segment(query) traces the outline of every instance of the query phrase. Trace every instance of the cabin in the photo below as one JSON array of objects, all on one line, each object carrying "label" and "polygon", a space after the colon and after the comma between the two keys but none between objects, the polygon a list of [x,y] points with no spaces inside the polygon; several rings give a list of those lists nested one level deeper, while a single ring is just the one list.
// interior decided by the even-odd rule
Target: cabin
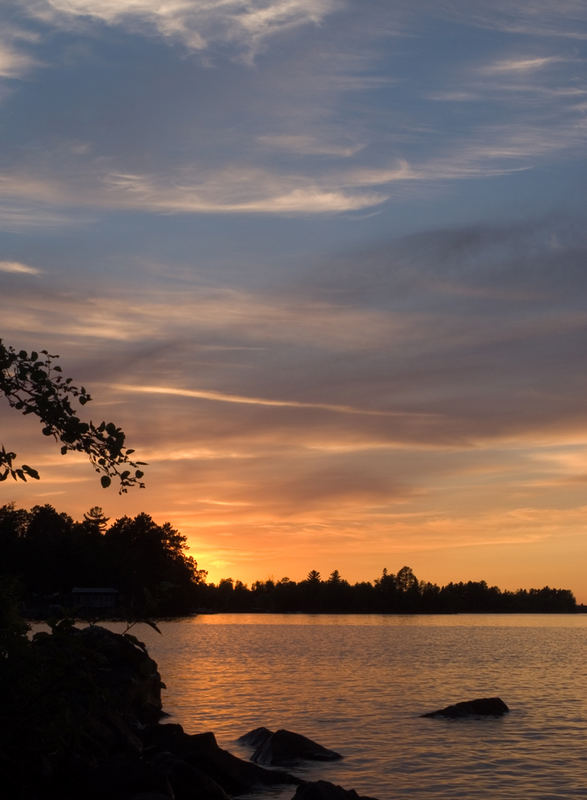
[{"label": "cabin", "polygon": [[119,591],[111,587],[74,587],[71,592],[72,603],[76,608],[85,609],[114,609],[118,607]]}]

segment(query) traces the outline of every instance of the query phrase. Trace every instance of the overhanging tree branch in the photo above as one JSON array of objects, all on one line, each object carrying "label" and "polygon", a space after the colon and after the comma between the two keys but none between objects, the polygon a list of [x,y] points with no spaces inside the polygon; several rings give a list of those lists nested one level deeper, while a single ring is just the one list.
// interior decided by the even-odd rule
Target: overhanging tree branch
[{"label": "overhanging tree branch", "polygon": [[[0,340],[0,393],[4,394],[10,406],[25,415],[35,414],[43,424],[42,433],[61,443],[61,451],[63,455],[70,451],[82,452],[87,455],[96,472],[101,474],[101,486],[107,488],[115,478],[119,481],[119,493],[126,493],[130,486],[144,488],[142,467],[146,463],[129,459],[134,450],[125,448],[125,433],[112,422],[88,423],[81,420],[71,401],[77,401],[82,407],[92,399],[84,386],[76,387],[71,379],[63,376],[61,367],[55,362],[60,356],[50,354],[45,350],[28,353],[24,350],[17,351]],[[39,479],[37,470],[25,464],[15,465],[16,453],[9,451],[2,445],[0,452],[0,482],[11,476],[15,480]]]}]

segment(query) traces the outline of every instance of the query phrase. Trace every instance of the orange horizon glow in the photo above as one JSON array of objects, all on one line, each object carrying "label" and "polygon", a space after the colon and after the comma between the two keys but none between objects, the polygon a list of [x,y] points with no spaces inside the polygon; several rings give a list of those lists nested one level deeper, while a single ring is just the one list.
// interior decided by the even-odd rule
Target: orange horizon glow
[{"label": "orange horizon glow", "polygon": [[[391,573],[408,564],[419,578],[441,585],[453,581],[483,580],[502,589],[553,587],[571,589],[580,603],[587,602],[587,587],[582,564],[586,504],[582,502],[580,482],[575,479],[587,446],[569,445],[567,436],[557,445],[554,440],[534,448],[526,438],[517,447],[509,440],[496,461],[479,448],[401,448],[379,442],[373,447],[337,447],[334,437],[330,442],[289,444],[281,455],[267,441],[218,445],[204,435],[176,450],[163,442],[159,448],[142,444],[130,419],[122,419],[141,460],[148,460],[146,489],[118,496],[115,489],[103,490],[82,455],[60,456],[51,440],[38,442],[35,420],[24,420],[22,457],[41,471],[41,481],[24,484],[3,484],[2,502],[15,502],[20,508],[47,503],[79,520],[90,507],[99,504],[110,519],[147,512],[159,523],[169,522],[188,538],[189,550],[211,583],[230,577],[250,585],[256,580],[304,579],[309,571],[316,568],[325,580],[335,568],[351,583],[378,578],[385,566]],[[341,453],[365,465],[365,448],[370,459],[403,462],[402,481],[369,481],[347,463],[346,472],[340,468]],[[120,418],[125,406],[113,407],[106,403],[98,408]],[[429,472],[423,485],[416,480],[425,464]],[[12,412],[13,429],[19,430],[19,417]],[[445,466],[453,460],[454,468],[449,472]],[[334,480],[325,469],[335,470]]]}]

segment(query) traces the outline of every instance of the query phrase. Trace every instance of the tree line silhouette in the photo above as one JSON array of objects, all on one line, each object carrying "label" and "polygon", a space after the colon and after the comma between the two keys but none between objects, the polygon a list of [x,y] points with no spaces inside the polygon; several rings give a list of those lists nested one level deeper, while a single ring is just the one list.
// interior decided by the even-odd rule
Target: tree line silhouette
[{"label": "tree line silhouette", "polygon": [[168,523],[157,525],[148,514],[142,513],[133,518],[124,516],[110,525],[99,507],[91,508],[81,522],[75,522],[68,514],[57,512],[51,505],[35,506],[29,511],[8,504],[0,507],[0,575],[14,584],[27,609],[45,611],[48,605],[70,607],[73,603],[71,594],[73,587],[111,587],[118,591],[121,605],[120,611],[130,618],[142,615],[173,615],[193,611],[199,601],[195,591],[205,575],[192,557],[186,554],[186,538]]},{"label": "tree line silhouette", "polygon": [[217,584],[206,582],[206,571],[199,569],[193,557],[187,555],[186,538],[168,523],[159,526],[149,515],[142,513],[133,518],[125,516],[110,524],[99,507],[93,507],[80,523],[49,505],[35,506],[29,511],[8,504],[0,507],[0,576],[16,585],[27,609],[54,605],[71,606],[73,587],[113,587],[120,598],[119,613],[128,617],[181,615],[198,611],[306,613],[457,613],[462,612],[565,613],[577,611],[576,599],[570,590],[550,588],[504,591],[483,581],[453,582],[440,586],[417,578],[410,567],[404,566],[395,574],[384,569],[377,579],[350,584],[336,569],[325,579],[315,570],[310,571],[305,579],[298,582],[288,579],[256,581],[249,587],[239,580],[224,578]]},{"label": "tree line silhouette", "polygon": [[484,612],[503,613],[569,613],[577,610],[575,597],[570,590],[549,588],[512,591],[504,591],[483,581],[453,582],[441,587],[432,583],[418,580],[410,567],[404,566],[395,575],[384,569],[381,576],[372,582],[365,581],[351,584],[340,576],[338,570],[334,570],[326,580],[322,580],[320,574],[313,569],[303,581],[295,582],[286,577],[276,580],[255,581],[250,589],[239,580],[222,579],[217,586],[204,583],[200,588],[200,594],[206,606],[214,610],[227,611],[257,611],[287,613],[299,612],[314,613],[470,613]]}]

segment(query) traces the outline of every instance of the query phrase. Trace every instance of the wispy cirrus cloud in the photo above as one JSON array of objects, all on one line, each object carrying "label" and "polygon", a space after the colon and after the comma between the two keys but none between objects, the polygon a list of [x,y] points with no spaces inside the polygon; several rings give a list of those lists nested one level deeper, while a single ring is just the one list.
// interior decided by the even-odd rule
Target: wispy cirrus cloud
[{"label": "wispy cirrus cloud", "polygon": [[[416,237],[369,252],[349,254],[342,263],[305,278],[302,286],[255,292],[184,286],[179,290],[93,292],[91,297],[54,288],[34,293],[16,287],[5,295],[2,314],[5,331],[35,347],[42,336],[50,348],[56,347],[52,335],[68,342],[68,352],[93,366],[83,380],[124,387],[130,405],[130,395],[141,395],[147,429],[165,439],[176,408],[205,416],[206,437],[239,442],[252,437],[345,450],[384,445],[473,446],[478,442],[523,441],[530,437],[562,436],[584,424],[584,375],[576,356],[585,350],[587,316],[576,300],[584,295],[583,244],[579,235],[550,237],[547,222],[528,229],[478,228]],[[168,415],[158,434],[146,420],[154,407]],[[100,359],[108,342],[116,342],[118,355]],[[121,398],[121,392],[107,387],[106,395]],[[566,393],[550,391],[549,386],[567,386]],[[186,366],[196,378],[186,381]]]},{"label": "wispy cirrus cloud", "polygon": [[339,185],[337,181],[320,180],[301,175],[286,175],[259,169],[253,170],[236,166],[231,169],[221,170],[200,183],[184,180],[181,184],[168,182],[160,184],[154,176],[114,173],[106,176],[107,196],[113,203],[157,211],[187,213],[257,213],[277,215],[335,213],[364,209],[385,201],[386,196],[379,193],[368,193],[357,191],[357,187]]},{"label": "wispy cirrus cloud", "polygon": [[547,56],[543,57],[517,58],[501,59],[480,68],[480,72],[491,75],[494,74],[509,74],[530,73],[554,65],[552,64],[568,63],[569,59],[556,56]]},{"label": "wispy cirrus cloud", "polygon": [[587,38],[587,12],[583,0],[559,0],[555,6],[548,0],[489,0],[450,0],[441,4],[431,2],[428,7],[449,19],[464,20],[478,27],[526,36],[547,36],[581,40]]},{"label": "wispy cirrus cloud", "polygon": [[587,143],[587,124],[577,100],[586,90],[577,89],[556,98],[566,105],[562,108],[536,110],[533,121],[523,116],[506,124],[495,123],[471,130],[467,136],[436,144],[436,154],[394,159],[363,157],[359,148],[323,144],[312,137],[286,136],[266,137],[265,146],[296,151],[309,158],[313,153],[329,158],[313,165],[301,160],[295,172],[267,164],[254,167],[236,162],[216,168],[194,164],[157,173],[104,170],[104,160],[89,153],[84,160],[52,175],[44,165],[43,174],[30,169],[0,174],[0,224],[7,229],[65,224],[72,217],[70,212],[52,210],[80,208],[129,209],[162,214],[229,214],[291,216],[332,215],[374,208],[391,199],[401,198],[407,186],[427,188],[436,183],[477,179],[510,174],[531,168],[547,158],[573,157],[585,151]]},{"label": "wispy cirrus cloud", "polygon": [[[382,203],[387,196],[381,192],[361,191],[362,180],[352,183],[346,176],[297,174],[263,168],[247,168],[238,164],[213,171],[208,168],[200,171],[193,167],[184,169],[181,176],[172,174],[148,174],[113,172],[100,173],[100,161],[69,175],[40,175],[24,171],[0,175],[0,198],[10,198],[21,203],[26,199],[32,203],[64,207],[81,205],[98,208],[134,208],[157,213],[208,213],[291,215],[329,214],[360,210]],[[26,210],[5,206],[4,222],[25,225],[27,221]],[[35,212],[31,210],[30,223],[34,222]],[[0,221],[3,215],[0,206]]]},{"label": "wispy cirrus cloud", "polygon": [[379,410],[332,403],[307,402],[295,400],[283,400],[239,395],[213,391],[199,390],[160,386],[119,384],[112,387],[123,391],[143,394],[166,395],[208,400],[225,403],[297,409],[311,409],[327,411],[342,414],[391,417],[430,417],[435,415],[419,412],[406,412],[387,410]]},{"label": "wispy cirrus cloud", "polygon": [[20,27],[16,27],[8,23],[4,23],[0,29],[0,79],[16,79],[22,77],[40,64],[36,57],[31,54],[27,48],[38,41],[38,34]]},{"label": "wispy cirrus cloud", "polygon": [[133,29],[142,28],[145,32],[154,31],[165,38],[178,41],[190,49],[201,51],[212,45],[227,43],[237,46],[244,54],[252,55],[271,37],[309,25],[320,25],[324,19],[343,5],[340,0],[255,0],[245,3],[240,0],[204,0],[200,2],[185,0],[164,4],[156,0],[35,0],[31,3],[24,2],[25,8],[34,16],[55,25],[79,24],[88,19],[101,21],[109,25],[121,25]]},{"label": "wispy cirrus cloud", "polygon": [[3,272],[11,274],[22,274],[38,276],[42,274],[42,270],[32,266],[15,261],[0,261],[0,272]]},{"label": "wispy cirrus cloud", "polygon": [[0,78],[17,78],[24,74],[36,65],[35,59],[27,53],[17,49],[11,45],[4,43],[0,40]]},{"label": "wispy cirrus cloud", "polygon": [[[350,153],[344,155],[343,163],[332,166],[321,164],[311,172],[303,164],[296,173],[277,168],[244,166],[237,163],[215,169],[192,166],[160,173],[102,171],[102,159],[90,160],[67,173],[41,176],[32,171],[0,175],[0,198],[10,198],[22,206],[0,205],[0,224],[17,226],[63,224],[68,216],[47,213],[48,206],[125,209],[167,214],[230,214],[292,216],[340,214],[372,208],[400,195],[406,185],[427,187],[435,183],[505,175],[530,168],[544,158],[584,150],[587,139],[587,125],[576,111],[571,111],[577,118],[572,126],[562,118],[547,127],[518,123],[487,125],[465,138],[447,143],[430,158],[397,159],[392,163],[382,159],[376,166],[346,166]],[[298,138],[287,138],[283,143],[278,136],[278,144],[293,146]],[[22,204],[26,200],[35,205],[28,212]]]},{"label": "wispy cirrus cloud", "polygon": [[[77,130],[63,127],[66,107],[54,114],[55,141],[42,152],[34,146],[14,153],[16,165],[0,176],[0,225],[12,229],[61,223],[59,217],[77,216],[79,207],[165,214],[302,217],[331,216],[380,209],[386,202],[439,190],[442,183],[508,175],[533,168],[548,158],[582,157],[586,139],[584,116],[577,101],[585,90],[578,80],[571,87],[556,80],[557,67],[566,67],[574,58],[542,48],[516,55],[486,57],[483,64],[460,61],[446,81],[427,76],[426,86],[413,87],[409,64],[418,61],[418,42],[405,37],[403,52],[415,51],[407,63],[384,60],[382,43],[395,33],[397,19],[409,30],[417,30],[417,19],[405,4],[374,3],[372,16],[360,13],[360,4],[341,0],[275,0],[157,3],[153,0],[37,0],[21,6],[48,23],[92,32],[95,49],[99,23],[120,26],[147,48],[152,31],[191,47],[189,36],[200,36],[193,46],[210,53],[218,69],[208,70],[182,50],[181,77],[172,81],[178,101],[170,103],[166,80],[154,69],[145,92],[136,92],[137,80],[121,81],[120,97],[112,104],[108,92],[100,92]],[[272,47],[264,63],[236,69],[231,57],[253,51],[278,34],[311,26],[312,42],[293,37],[283,51]],[[432,12],[476,24],[487,4],[447,3]],[[434,112],[440,102],[463,103],[459,129],[453,130]],[[480,124],[476,115],[479,101],[487,103],[497,112]],[[164,77],[174,48],[159,48]],[[353,111],[354,103],[373,103],[369,118]],[[394,111],[404,94],[410,95],[409,113]],[[361,101],[348,99],[348,92],[361,91]],[[63,141],[80,143],[66,154]],[[166,112],[153,118],[153,107],[164,107]],[[112,130],[120,131],[116,147],[112,146]],[[528,2],[516,10],[531,16]]]},{"label": "wispy cirrus cloud", "polygon": [[[471,130],[468,135],[437,145],[435,155],[396,159],[391,163],[383,157],[362,166],[361,149],[333,147],[330,154],[337,162],[324,161],[314,164],[300,163],[297,171],[286,171],[277,165],[245,166],[236,162],[216,168],[194,164],[157,173],[126,172],[104,169],[104,159],[88,154],[83,163],[72,164],[58,174],[51,174],[45,165],[42,173],[20,170],[0,175],[0,201],[10,198],[16,205],[0,205],[0,220],[7,226],[34,224],[63,224],[58,214],[47,214],[47,207],[70,207],[134,209],[152,213],[203,214],[237,214],[291,216],[339,214],[372,208],[400,195],[406,186],[429,186],[435,183],[506,175],[530,168],[546,157],[563,157],[584,151],[587,141],[587,124],[576,101],[583,91],[578,89],[571,95],[565,94],[562,100],[570,106],[566,114],[540,111],[535,124],[523,116],[506,124],[495,123]],[[286,149],[300,147],[308,156],[314,149],[325,156],[329,146],[309,137],[268,137],[268,144]],[[34,205],[29,215],[23,205],[25,200]]]}]

